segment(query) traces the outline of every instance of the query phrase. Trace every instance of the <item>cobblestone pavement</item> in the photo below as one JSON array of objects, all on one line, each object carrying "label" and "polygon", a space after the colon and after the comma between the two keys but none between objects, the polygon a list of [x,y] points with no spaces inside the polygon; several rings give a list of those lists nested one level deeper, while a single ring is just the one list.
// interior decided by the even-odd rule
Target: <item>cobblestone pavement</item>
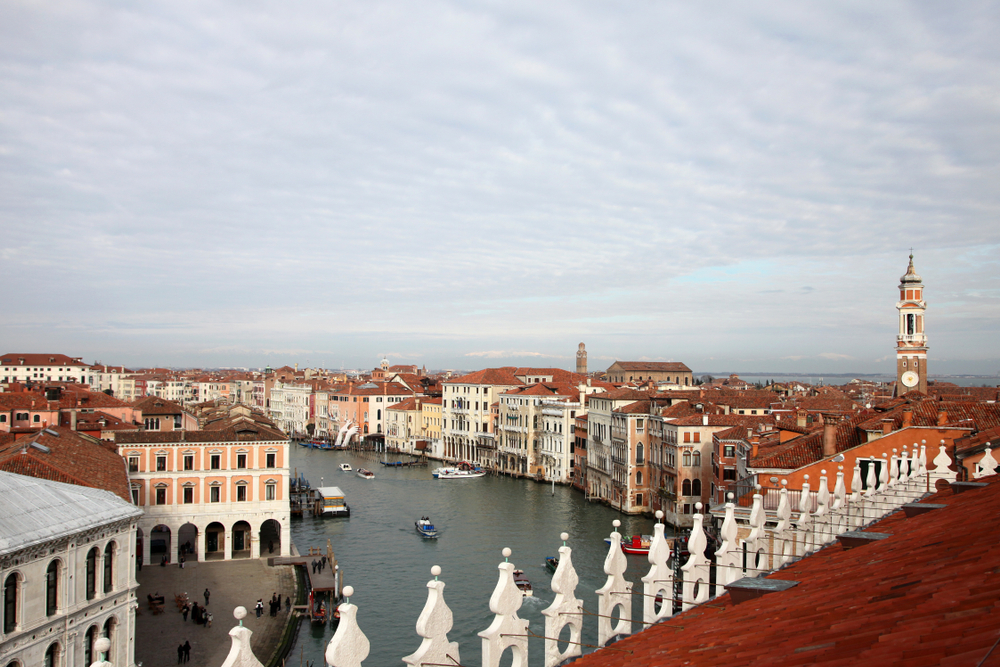
[{"label": "cobblestone pavement", "polygon": [[[268,603],[274,591],[295,601],[295,575],[292,565],[269,567],[262,558],[212,562],[186,562],[183,570],[176,565],[160,566],[145,566],[137,575],[138,582],[135,651],[136,664],[145,667],[171,667],[177,664],[177,647],[187,641],[192,645],[188,667],[220,667],[228,654],[233,642],[227,633],[238,623],[232,613],[237,606],[245,606],[248,612],[243,624],[253,632],[251,646],[258,659],[265,665],[276,648],[291,614],[283,605],[277,617],[271,618],[268,613]],[[186,623],[174,601],[175,594],[187,593],[190,600],[204,606],[203,592],[207,587],[210,591],[210,601],[207,610],[213,614],[212,627],[194,624],[189,614]],[[158,593],[166,598],[163,614],[154,615],[149,609],[146,595]],[[264,600],[264,611],[259,619],[255,615],[254,606],[258,598]]]}]

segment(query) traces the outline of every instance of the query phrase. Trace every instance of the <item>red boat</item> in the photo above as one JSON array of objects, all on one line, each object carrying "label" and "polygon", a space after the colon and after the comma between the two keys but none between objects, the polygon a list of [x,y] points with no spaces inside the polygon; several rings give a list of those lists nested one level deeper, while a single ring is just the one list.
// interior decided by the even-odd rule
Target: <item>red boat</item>
[{"label": "red boat", "polygon": [[652,536],[648,535],[633,535],[630,540],[623,539],[621,543],[621,547],[624,553],[638,555],[648,555],[651,546]]}]

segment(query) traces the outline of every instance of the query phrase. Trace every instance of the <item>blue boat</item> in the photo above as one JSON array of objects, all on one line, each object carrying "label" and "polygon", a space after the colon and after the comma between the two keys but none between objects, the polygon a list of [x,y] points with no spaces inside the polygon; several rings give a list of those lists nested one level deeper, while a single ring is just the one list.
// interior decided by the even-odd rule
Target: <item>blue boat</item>
[{"label": "blue boat", "polygon": [[438,537],[438,533],[435,527],[428,517],[423,517],[415,522],[416,531],[423,537],[429,539]]}]

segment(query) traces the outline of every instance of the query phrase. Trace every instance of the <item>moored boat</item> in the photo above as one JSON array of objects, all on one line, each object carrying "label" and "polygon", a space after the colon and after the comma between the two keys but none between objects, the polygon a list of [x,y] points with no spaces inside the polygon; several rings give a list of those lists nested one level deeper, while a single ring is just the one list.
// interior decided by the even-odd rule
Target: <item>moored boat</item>
[{"label": "moored boat", "polygon": [[428,517],[422,517],[414,523],[418,534],[419,532],[423,538],[436,538],[438,535],[437,529]]},{"label": "moored boat", "polygon": [[554,573],[558,566],[559,561],[558,557],[546,557],[545,562],[546,567],[552,572]]},{"label": "moored boat", "polygon": [[432,472],[433,476],[438,479],[467,479],[485,476],[485,471],[478,469],[468,470],[450,467],[439,468]]},{"label": "moored boat", "polygon": [[373,472],[364,468],[359,468],[357,472],[357,476],[366,479],[371,479],[375,476]]},{"label": "moored boat", "polygon": [[321,487],[316,489],[316,497],[313,513],[317,516],[350,516],[350,509],[345,500],[344,492],[338,487]]},{"label": "moored boat", "polygon": [[533,596],[533,590],[531,584],[523,570],[514,570],[513,575],[514,583],[524,596]]},{"label": "moored boat", "polygon": [[[648,535],[636,535],[629,537],[623,537],[621,543],[621,548],[624,553],[632,555],[648,555],[651,546],[652,536]],[[611,543],[611,538],[604,538],[607,544]]]},{"label": "moored boat", "polygon": [[341,471],[349,472],[353,470],[351,465],[348,463],[341,463],[339,467]]}]

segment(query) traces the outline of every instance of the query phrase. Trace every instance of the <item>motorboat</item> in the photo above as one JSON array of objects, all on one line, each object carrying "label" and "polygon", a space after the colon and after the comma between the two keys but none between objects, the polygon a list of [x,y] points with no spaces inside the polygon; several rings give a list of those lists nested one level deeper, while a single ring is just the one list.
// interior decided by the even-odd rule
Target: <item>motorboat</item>
[{"label": "motorboat", "polygon": [[420,535],[425,538],[437,538],[438,534],[437,529],[428,517],[422,517],[415,522],[415,528]]},{"label": "motorboat", "polygon": [[341,463],[339,467],[341,471],[347,472],[351,472],[353,470],[351,465],[348,463]]},{"label": "motorboat", "polygon": [[[648,535],[636,535],[629,537],[623,537],[621,544],[621,548],[624,553],[631,555],[648,555],[651,546],[652,536]],[[611,543],[611,538],[604,538],[607,544]]]},{"label": "motorboat", "polygon": [[374,478],[375,474],[371,471],[364,468],[359,468],[357,472],[357,476],[366,479],[370,479]]},{"label": "motorboat", "polygon": [[529,597],[533,596],[533,590],[531,584],[523,570],[516,570],[513,571],[514,583],[524,596]]},{"label": "motorboat", "polygon": [[559,561],[558,557],[546,557],[545,562],[546,567],[552,572],[554,573],[558,567]]},{"label": "motorboat", "polygon": [[431,474],[438,479],[468,479],[481,477],[485,476],[486,472],[480,469],[469,470],[451,467],[436,468]]}]

